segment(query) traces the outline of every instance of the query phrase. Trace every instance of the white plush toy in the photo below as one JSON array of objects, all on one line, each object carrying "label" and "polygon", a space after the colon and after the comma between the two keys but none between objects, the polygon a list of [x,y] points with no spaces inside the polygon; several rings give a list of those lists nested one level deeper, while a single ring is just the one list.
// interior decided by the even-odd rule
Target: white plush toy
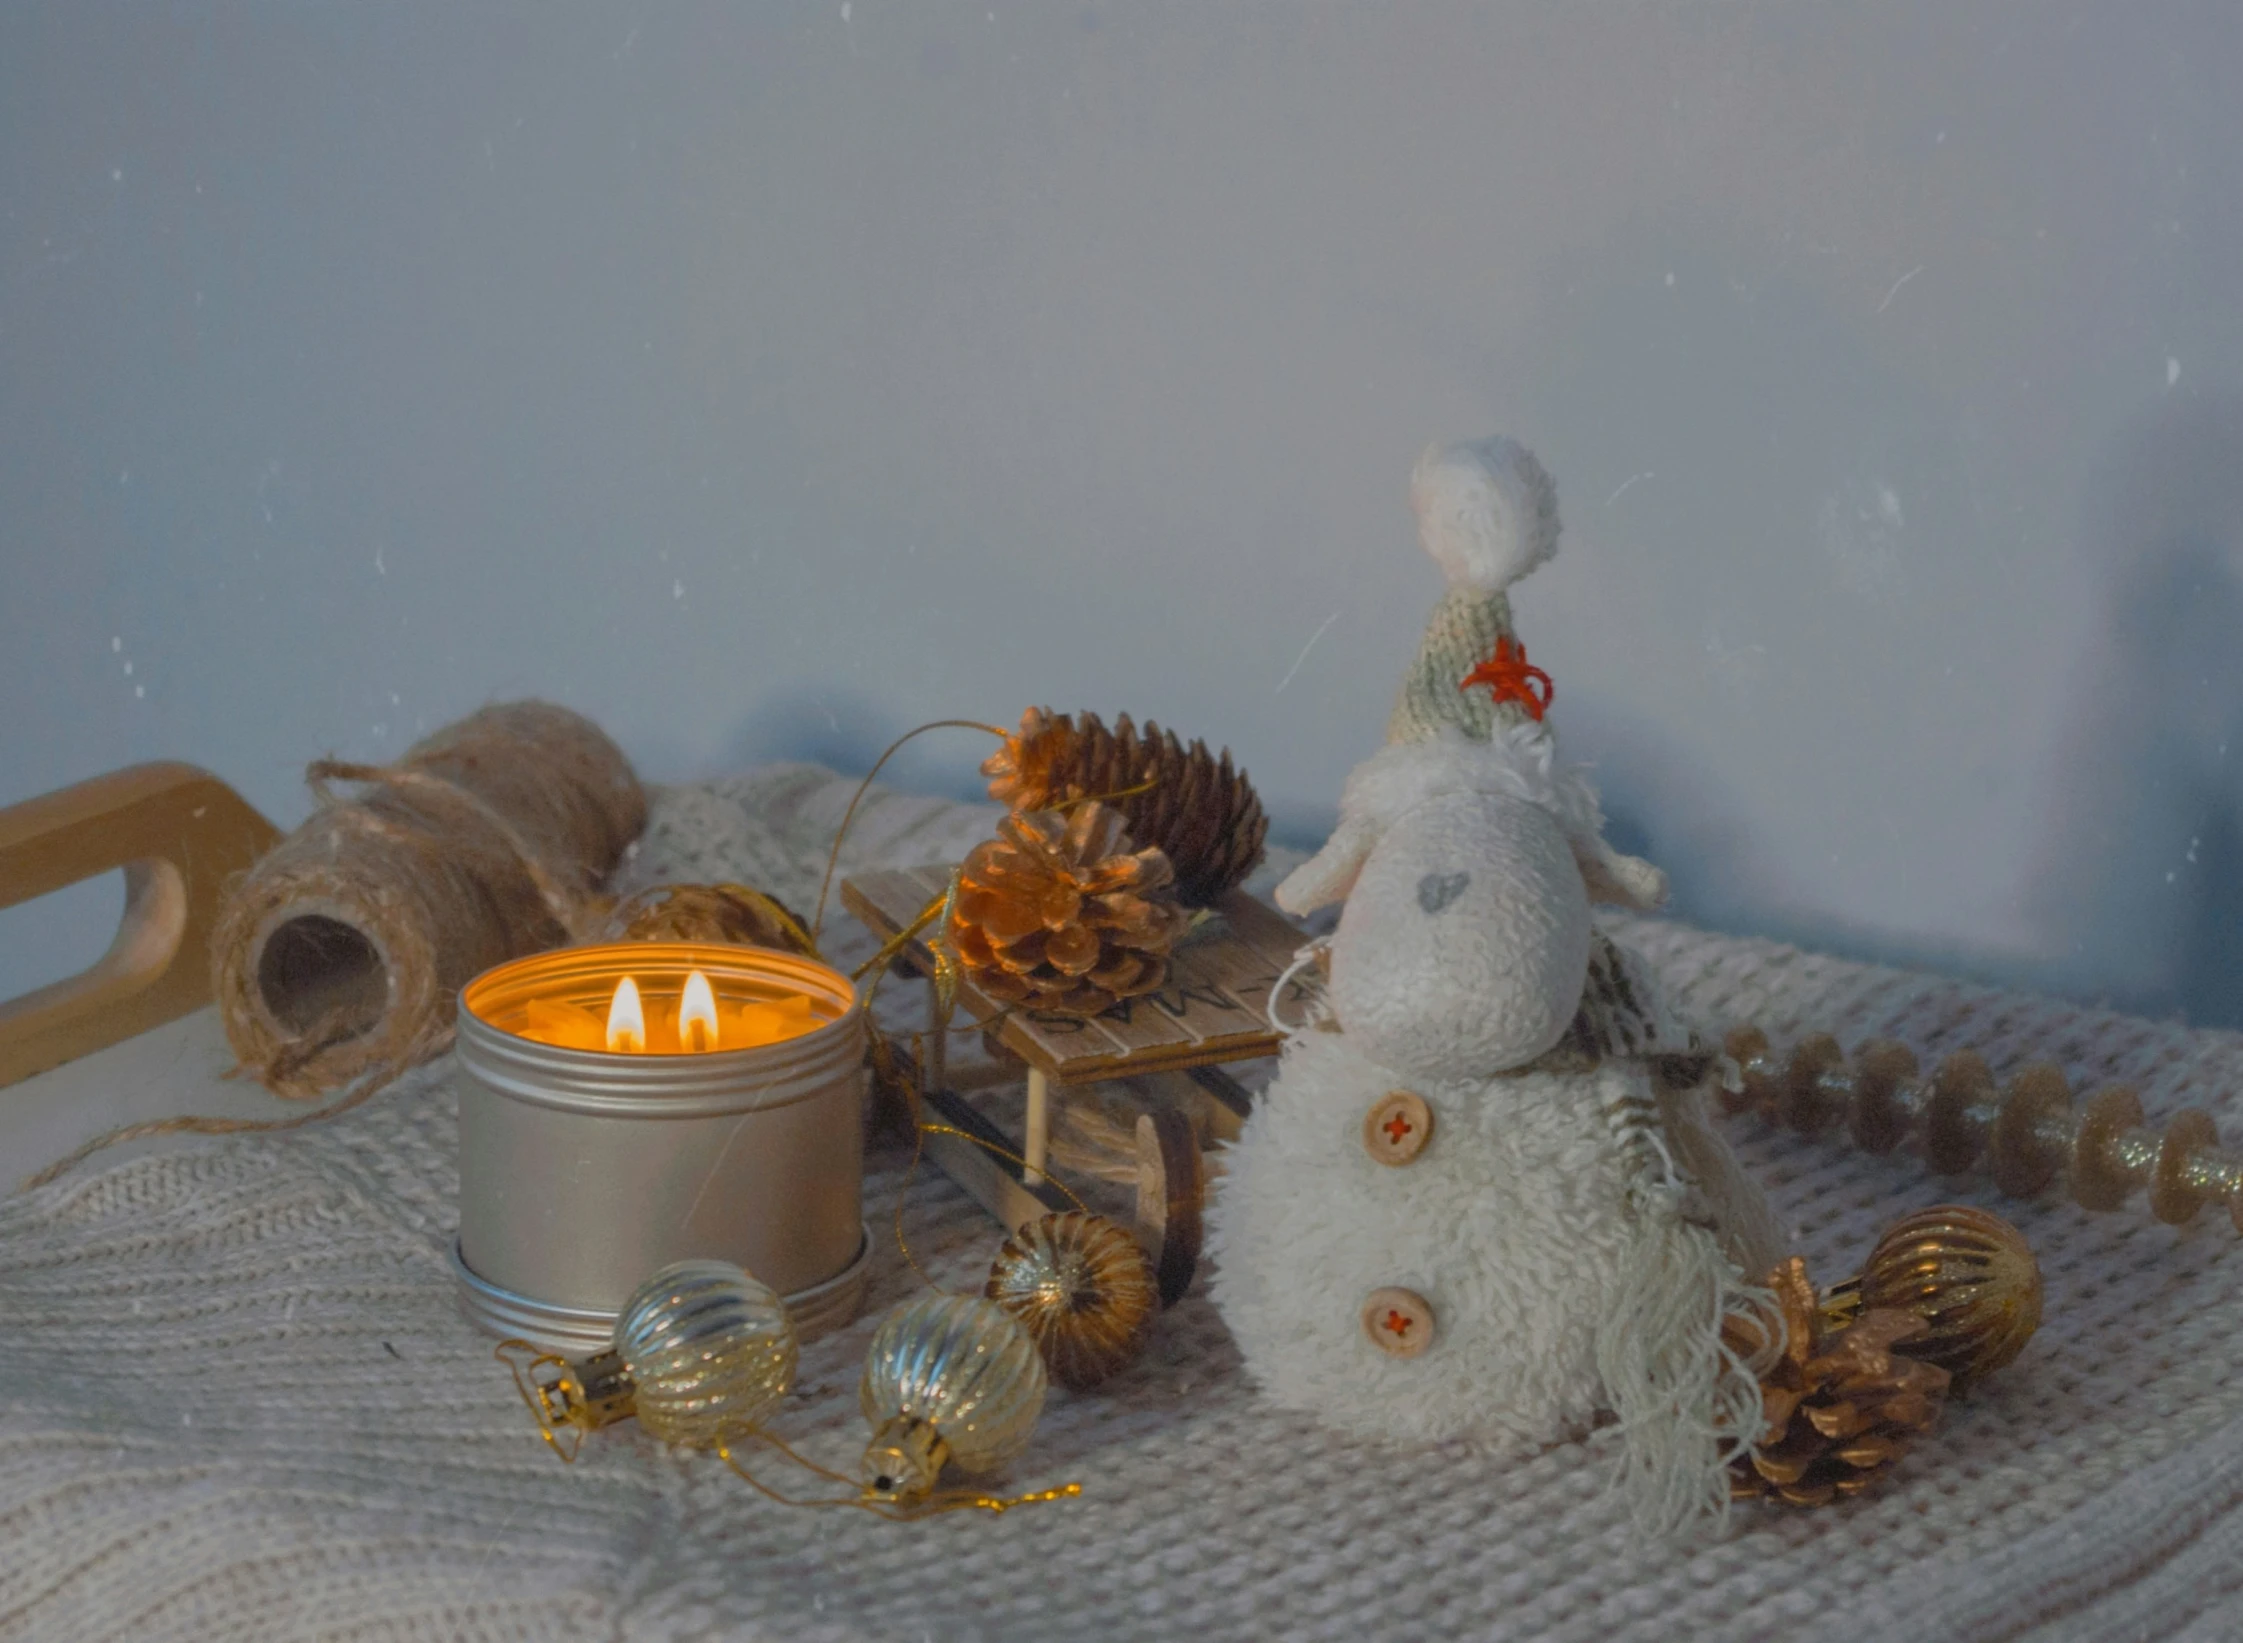
[{"label": "white plush toy", "polygon": [[1550,685],[1513,640],[1505,588],[1556,551],[1555,488],[1530,451],[1501,439],[1427,452],[1412,478],[1422,542],[1449,579],[1380,750],[1350,774],[1331,841],[1277,888],[1279,903],[1297,914],[1345,898],[1330,950],[1326,1018],[1289,1038],[1278,1075],[1230,1152],[1211,1218],[1214,1297],[1264,1392],[1338,1426],[1384,1440],[1478,1438],[1526,1448],[1581,1434],[1609,1414],[1621,1420],[1626,1481],[1639,1521],[1661,1532],[1726,1508],[1725,1458],[1759,1429],[1756,1373],[1720,1344],[1723,1317],[1766,1305],[1754,1284],[1784,1253],[1767,1205],[1705,1118],[1702,1084],[1714,1060],[1666,1011],[1647,968],[1594,926],[1592,900],[1647,910],[1665,898],[1664,875],[1605,843],[1597,795],[1581,771],[1563,766],[1542,715]]}]

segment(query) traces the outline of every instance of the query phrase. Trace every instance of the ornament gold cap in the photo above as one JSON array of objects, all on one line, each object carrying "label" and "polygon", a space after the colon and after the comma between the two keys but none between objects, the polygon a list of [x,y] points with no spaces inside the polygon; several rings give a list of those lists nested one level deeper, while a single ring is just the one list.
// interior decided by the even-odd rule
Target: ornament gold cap
[{"label": "ornament gold cap", "polygon": [[547,1422],[553,1427],[574,1426],[589,1432],[629,1417],[634,1413],[636,1389],[620,1354],[612,1349],[575,1361],[546,1358],[532,1366],[531,1379]]},{"label": "ornament gold cap", "polygon": [[900,1414],[885,1421],[876,1432],[863,1457],[863,1475],[869,1491],[879,1499],[900,1502],[917,1501],[930,1495],[949,1456],[949,1446],[929,1421]]}]

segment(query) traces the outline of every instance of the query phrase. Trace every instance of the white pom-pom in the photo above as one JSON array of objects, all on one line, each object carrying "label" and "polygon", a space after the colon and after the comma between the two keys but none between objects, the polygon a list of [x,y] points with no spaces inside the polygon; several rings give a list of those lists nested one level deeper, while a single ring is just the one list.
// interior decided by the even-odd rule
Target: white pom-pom
[{"label": "white pom-pom", "polygon": [[1530,450],[1510,438],[1499,437],[1477,442],[1427,448],[1412,474],[1412,502],[1419,521],[1421,542],[1452,586],[1493,593],[1502,591],[1555,554],[1560,527],[1554,482]]}]

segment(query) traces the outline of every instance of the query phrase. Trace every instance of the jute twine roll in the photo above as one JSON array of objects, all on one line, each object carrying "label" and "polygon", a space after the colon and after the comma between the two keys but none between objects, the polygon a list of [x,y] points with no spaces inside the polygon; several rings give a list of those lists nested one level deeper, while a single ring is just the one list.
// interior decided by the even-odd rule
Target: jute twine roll
[{"label": "jute twine roll", "polygon": [[[232,891],[213,935],[215,986],[229,1042],[244,1067],[280,1096],[302,1099],[330,1092],[368,1075],[394,1074],[450,1045],[458,990],[497,962],[588,936],[605,911],[596,889],[646,823],[645,794],[621,751],[589,720],[552,704],[529,701],[491,706],[421,741],[392,766],[315,762],[306,774],[321,808],[258,863]],[[357,797],[339,797],[335,784],[355,784]]]}]

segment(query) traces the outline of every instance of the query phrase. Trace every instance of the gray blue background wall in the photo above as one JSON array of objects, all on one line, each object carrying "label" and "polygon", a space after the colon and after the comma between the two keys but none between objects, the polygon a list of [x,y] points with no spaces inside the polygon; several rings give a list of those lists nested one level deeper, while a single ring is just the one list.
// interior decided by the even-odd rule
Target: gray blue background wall
[{"label": "gray blue background wall", "polygon": [[[1146,714],[1236,750],[1295,837],[1314,836],[1379,726],[1438,579],[1413,546],[1403,481],[1426,440],[1513,432],[1560,480],[1566,546],[1518,598],[1568,749],[1595,759],[1628,837],[1673,870],[1684,915],[2222,1021],[2243,1019],[2243,309],[2243,9],[2218,1],[2059,6],[1053,4],[122,6],[73,0],[0,10],[0,804],[141,758],[203,762],[290,823],[313,755],[379,759],[488,699],[539,693],[595,714],[655,778],[801,755],[860,767],[890,734],[937,715],[1011,718],[1029,702]],[[0,915],[0,995],[98,952],[111,889]],[[957,736],[902,761],[904,782],[961,790],[983,748]]]}]

